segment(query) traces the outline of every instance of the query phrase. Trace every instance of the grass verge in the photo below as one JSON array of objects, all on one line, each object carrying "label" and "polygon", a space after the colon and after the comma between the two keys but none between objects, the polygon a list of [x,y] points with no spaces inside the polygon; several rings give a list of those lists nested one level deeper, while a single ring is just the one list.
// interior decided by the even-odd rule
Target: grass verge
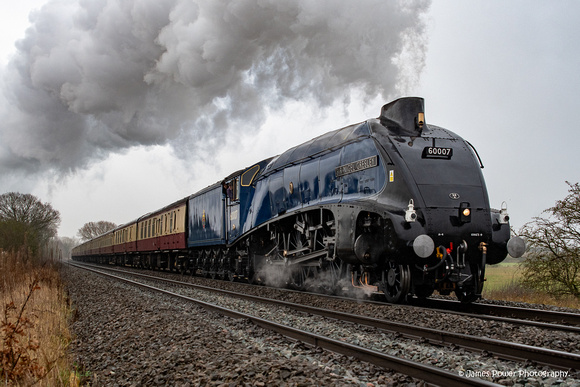
[{"label": "grass verge", "polygon": [[57,263],[53,261],[35,259],[25,250],[14,253],[0,251],[0,285],[2,314],[0,318],[0,385],[13,385],[60,386],[77,385],[67,352],[71,338],[68,328],[69,317],[72,313],[61,281]]}]

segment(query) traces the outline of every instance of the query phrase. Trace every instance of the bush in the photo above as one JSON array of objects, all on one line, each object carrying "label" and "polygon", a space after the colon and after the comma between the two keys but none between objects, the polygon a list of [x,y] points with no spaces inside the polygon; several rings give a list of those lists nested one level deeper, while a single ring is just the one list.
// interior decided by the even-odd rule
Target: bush
[{"label": "bush", "polygon": [[573,184],[566,182],[569,186],[569,193],[563,200],[557,201],[555,206],[544,211],[551,215],[547,218],[536,217],[534,221],[525,225],[520,233],[527,238],[529,250],[523,264],[523,285],[535,289],[548,293],[556,297],[570,295],[580,299],[580,187],[578,183]]}]

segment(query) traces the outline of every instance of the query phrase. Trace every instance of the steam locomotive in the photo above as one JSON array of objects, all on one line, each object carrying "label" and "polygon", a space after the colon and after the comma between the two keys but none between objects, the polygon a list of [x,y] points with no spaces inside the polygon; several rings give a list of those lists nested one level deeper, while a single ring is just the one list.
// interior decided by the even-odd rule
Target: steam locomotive
[{"label": "steam locomotive", "polygon": [[508,254],[520,258],[526,247],[520,237],[510,238],[509,217],[505,203],[497,210],[491,209],[478,154],[473,146],[451,131],[426,123],[423,98],[412,97],[399,99],[382,106],[380,117],[330,132],[290,149],[278,156],[257,162],[196,193],[84,243],[73,250],[73,259],[78,260],[177,271],[217,278],[332,292],[358,288],[373,294],[382,293],[388,302],[404,302],[411,296],[428,297],[436,290],[442,294],[454,293],[462,302],[471,302],[481,297],[486,264],[500,263]]}]

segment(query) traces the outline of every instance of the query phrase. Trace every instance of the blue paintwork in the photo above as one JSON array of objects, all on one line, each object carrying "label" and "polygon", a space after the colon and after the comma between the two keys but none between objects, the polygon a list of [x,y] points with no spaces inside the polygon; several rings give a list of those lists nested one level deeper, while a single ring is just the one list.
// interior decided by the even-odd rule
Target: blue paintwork
[{"label": "blue paintwork", "polygon": [[[380,154],[372,137],[367,122],[331,132],[289,150],[271,161],[257,179],[255,186],[255,191],[247,219],[242,226],[244,233],[278,216],[313,205],[346,202],[376,194],[381,191],[386,183],[386,177],[381,157],[377,167],[351,173],[337,178],[335,171],[339,166]],[[290,193],[290,182],[294,188]]]},{"label": "blue paintwork", "polygon": [[[189,246],[202,246],[226,243],[230,244],[245,233],[279,216],[311,206],[347,202],[375,195],[383,189],[386,183],[386,175],[381,154],[371,133],[368,123],[364,122],[327,133],[310,141],[290,149],[279,156],[259,163],[259,171],[250,185],[244,186],[238,184],[239,200],[235,201],[228,198],[222,193],[221,182],[189,198]],[[378,166],[336,177],[336,168],[372,156],[378,156]],[[243,175],[244,170],[226,179],[229,183]],[[205,210],[205,224],[202,218]]]},{"label": "blue paintwork", "polygon": [[225,222],[225,204],[221,184],[215,184],[198,193],[191,196],[188,201],[188,225],[189,223],[188,243],[188,247],[215,245],[226,243]]}]

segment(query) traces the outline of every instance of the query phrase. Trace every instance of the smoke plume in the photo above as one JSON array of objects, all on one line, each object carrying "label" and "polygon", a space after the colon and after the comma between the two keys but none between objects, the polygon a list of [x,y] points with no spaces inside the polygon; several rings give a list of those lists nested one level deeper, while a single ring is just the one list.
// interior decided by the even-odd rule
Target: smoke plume
[{"label": "smoke plume", "polygon": [[279,109],[288,101],[307,100],[323,108],[337,101],[348,103],[352,89],[369,98],[381,95],[386,99],[396,96],[411,76],[419,74],[423,67],[426,40],[424,16],[430,1],[339,0],[285,0],[52,0],[30,16],[31,24],[22,40],[17,42],[17,52],[3,71],[2,96],[4,106],[0,112],[0,174],[11,172],[32,173],[51,171],[64,174],[85,167],[92,161],[137,145],[176,144],[190,139],[247,133],[263,124],[268,109]]}]

